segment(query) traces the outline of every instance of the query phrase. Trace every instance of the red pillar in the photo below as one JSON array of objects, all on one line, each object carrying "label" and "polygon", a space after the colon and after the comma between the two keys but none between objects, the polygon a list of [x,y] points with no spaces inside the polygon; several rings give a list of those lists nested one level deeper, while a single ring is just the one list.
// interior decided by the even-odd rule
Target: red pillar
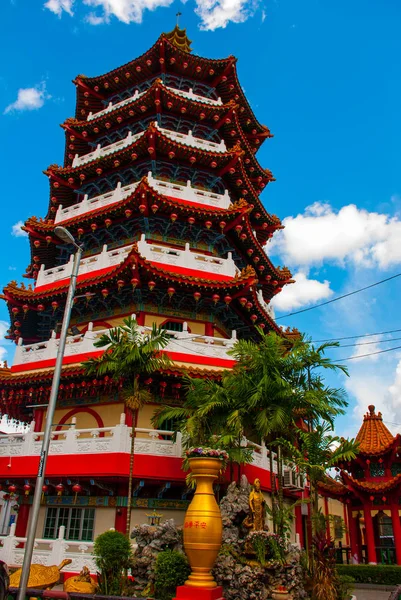
[{"label": "red pillar", "polygon": [[132,427],[133,418],[131,409],[130,409],[126,406],[124,406],[124,412],[126,416],[126,424],[128,427]]},{"label": "red pillar", "polygon": [[136,317],[137,324],[140,326],[144,326],[145,324],[145,313],[143,312],[141,312],[137,314]]},{"label": "red pillar", "polygon": [[213,323],[207,322],[205,324],[205,335],[213,337],[214,335],[214,328]]},{"label": "red pillar", "polygon": [[302,510],[301,506],[296,506],[295,509],[295,530],[297,535],[298,533],[301,547],[301,548],[305,548],[304,531],[303,529]]},{"label": "red pillar", "polygon": [[41,432],[42,430],[43,423],[44,417],[44,410],[43,408],[39,408],[34,410],[33,414],[33,418],[35,422],[35,426],[34,431],[37,432]]},{"label": "red pillar", "polygon": [[346,545],[349,546],[350,544],[349,532],[350,526],[348,521],[348,517],[345,503],[343,503],[343,516],[345,527],[345,531]]},{"label": "red pillar", "polygon": [[348,520],[348,525],[350,538],[351,556],[353,561],[357,560],[359,564],[361,561],[361,556],[358,541],[357,524],[356,520],[352,515],[352,503],[347,504]]},{"label": "red pillar", "polygon": [[25,537],[26,535],[29,516],[31,505],[27,504],[21,504],[19,509],[17,518],[15,535],[18,537]]},{"label": "red pillar", "polygon": [[[127,507],[117,507],[115,514],[115,522],[114,526],[115,530],[125,534],[126,530]],[[123,484],[120,484],[117,489],[117,495],[121,497],[127,497],[128,489],[127,485]]]},{"label": "red pillar", "polygon": [[367,551],[368,563],[371,564],[377,564],[375,544],[373,522],[370,507],[365,504],[364,507],[364,513],[366,536]]},{"label": "red pillar", "polygon": [[396,557],[397,565],[401,565],[401,527],[399,513],[399,506],[393,502],[391,505],[391,512],[393,531],[395,545]]}]

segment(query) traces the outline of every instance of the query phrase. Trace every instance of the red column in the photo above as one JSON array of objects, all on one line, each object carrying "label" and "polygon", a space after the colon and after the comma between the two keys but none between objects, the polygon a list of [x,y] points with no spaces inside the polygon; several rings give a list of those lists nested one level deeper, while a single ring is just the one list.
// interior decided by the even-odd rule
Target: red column
[{"label": "red column", "polygon": [[401,565],[401,527],[399,513],[399,506],[393,502],[391,505],[391,512],[393,531],[395,545],[397,565]]},{"label": "red column", "polygon": [[214,335],[214,328],[213,323],[207,322],[205,324],[205,335],[213,337]]},{"label": "red column", "polygon": [[136,315],[136,320],[138,325],[140,326],[144,326],[145,324],[145,314],[144,312],[140,312],[140,313]]},{"label": "red column", "polygon": [[44,410],[43,408],[38,409],[40,408],[34,410],[33,414],[33,418],[35,422],[35,426],[34,431],[37,432],[41,432],[42,430],[44,415]]},{"label": "red column", "polygon": [[352,561],[356,561],[361,562],[360,548],[359,547],[358,541],[357,524],[356,520],[352,515],[352,503],[347,504],[348,520],[348,524],[350,539],[351,555]]},{"label": "red column", "polygon": [[305,548],[304,532],[303,528],[302,511],[301,506],[296,506],[295,509],[295,532],[299,535],[299,539],[301,547],[301,548]]},{"label": "red column", "polygon": [[126,424],[128,427],[132,427],[133,418],[131,409],[130,409],[126,406],[124,406],[124,412],[126,416]]},{"label": "red column", "polygon": [[348,547],[350,544],[349,531],[350,527],[347,516],[348,517],[345,503],[343,501],[343,517],[345,526],[345,530],[346,544]]},{"label": "red column", "polygon": [[[115,530],[125,534],[126,530],[127,507],[117,507],[115,514],[115,522],[114,526]],[[117,495],[121,497],[127,497],[128,487],[124,484],[120,484],[117,489]]]},{"label": "red column", "polygon": [[377,564],[375,544],[373,522],[370,507],[365,504],[364,507],[364,513],[366,536],[367,551],[368,563],[371,564]]},{"label": "red column", "polygon": [[15,535],[19,537],[25,537],[26,535],[29,516],[31,506],[28,504],[21,504],[19,509],[17,518]]}]

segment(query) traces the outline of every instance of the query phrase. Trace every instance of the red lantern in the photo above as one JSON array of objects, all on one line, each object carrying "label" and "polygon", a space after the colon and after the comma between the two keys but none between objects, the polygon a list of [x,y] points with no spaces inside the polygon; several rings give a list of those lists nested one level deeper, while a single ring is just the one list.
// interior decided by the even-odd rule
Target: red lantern
[{"label": "red lantern", "polygon": [[190,226],[191,227],[195,222],[195,218],[193,217],[188,217],[188,222]]},{"label": "red lantern", "polygon": [[53,301],[51,304],[53,311],[53,315],[57,309],[59,305],[60,304],[56,301]]},{"label": "red lantern", "polygon": [[240,239],[244,241],[246,238],[247,240],[247,234],[245,233],[241,233],[240,238]]},{"label": "red lantern", "polygon": [[203,112],[201,112],[199,116],[200,119],[202,120],[206,118],[206,114]]},{"label": "red lantern", "polygon": [[175,157],[175,153],[174,151],[170,151],[168,154],[169,158],[172,159]]},{"label": "red lantern", "polygon": [[16,490],[17,492],[17,487],[13,484],[12,484],[8,486],[8,491],[11,495],[15,494]]},{"label": "red lantern", "polygon": [[152,212],[155,214],[157,212],[158,208],[159,208],[157,204],[153,204],[151,207]]},{"label": "red lantern", "polygon": [[131,159],[134,161],[137,159],[138,155],[136,153],[132,153],[131,155]]},{"label": "red lantern", "polygon": [[219,227],[223,230],[225,228],[226,224],[226,222],[222,221],[219,223]]},{"label": "red lantern", "polygon": [[102,173],[102,170],[99,166],[96,170],[96,173],[99,177]]},{"label": "red lantern", "polygon": [[177,220],[178,216],[176,213],[172,213],[170,216],[170,218],[173,223]]},{"label": "red lantern", "polygon": [[146,209],[146,205],[145,204],[141,204],[140,206],[139,204],[139,210],[141,213],[142,214],[144,213]]},{"label": "red lantern", "polygon": [[237,225],[236,227],[235,225],[235,230],[238,234],[241,233],[241,232],[243,228],[243,226],[241,225]]},{"label": "red lantern", "polygon": [[156,285],[156,283],[154,281],[150,281],[149,280],[148,285],[150,292],[151,290],[152,292]]},{"label": "red lantern", "polygon": [[220,298],[221,297],[217,294],[214,294],[212,297],[212,299],[215,305],[219,302]]},{"label": "red lantern", "polygon": [[205,224],[206,228],[209,229],[212,227],[212,222],[210,221],[206,221]]},{"label": "red lantern", "polygon": [[47,485],[43,485],[42,488],[42,503],[44,499],[44,494],[47,493],[48,489],[48,486]]},{"label": "red lantern", "polygon": [[193,297],[194,295],[195,302],[198,302],[199,301],[201,297],[201,293],[199,292],[194,292]]},{"label": "red lantern", "polygon": [[196,162],[196,158],[195,156],[191,156],[189,159],[190,163],[193,164]]},{"label": "red lantern", "polygon": [[105,219],[104,223],[105,223],[106,228],[110,228],[108,227],[112,224],[112,220],[110,218],[106,218],[108,219]]},{"label": "red lantern", "polygon": [[228,306],[231,302],[232,301],[232,297],[230,295],[226,295],[224,298],[224,301],[227,306],[228,309]]},{"label": "red lantern", "polygon": [[374,497],[374,496],[370,496],[369,498],[371,502],[372,501],[373,503]]},{"label": "red lantern", "polygon": [[46,236],[46,239],[45,237],[47,244],[48,245],[51,243],[52,239],[52,237],[50,236]]},{"label": "red lantern", "polygon": [[252,248],[249,248],[247,251],[248,256],[252,256],[252,255],[254,251]]},{"label": "red lantern", "polygon": [[126,208],[125,213],[126,218],[130,218],[132,214],[132,210],[128,209],[127,210]]},{"label": "red lantern", "polygon": [[21,323],[17,320],[15,321],[14,322],[14,326],[17,328],[21,327]]},{"label": "red lantern", "polygon": [[260,261],[260,257],[259,256],[255,256],[253,259],[254,262],[257,263]]},{"label": "red lantern", "polygon": [[85,174],[80,174],[79,177],[80,181],[84,181],[85,179]]},{"label": "red lantern", "polygon": [[385,503],[386,503],[387,498],[384,496],[382,498],[382,502]]},{"label": "red lantern", "polygon": [[124,286],[125,284],[124,280],[118,280],[117,283],[118,288],[118,292],[120,292]]},{"label": "red lantern", "polygon": [[139,283],[139,279],[134,277],[134,278],[131,279],[131,283],[134,291]]},{"label": "red lantern", "polygon": [[170,287],[167,289],[167,293],[170,299],[171,299],[175,292],[175,288],[174,287]]},{"label": "red lantern", "polygon": [[78,228],[77,230],[79,240],[80,239],[84,232],[84,229],[83,228]]},{"label": "red lantern", "polygon": [[251,302],[247,302],[246,305],[246,307],[248,311],[253,307],[253,303]]},{"label": "red lantern", "polygon": [[92,293],[90,292],[86,292],[85,294],[86,302],[89,303],[91,301],[92,297]]},{"label": "red lantern", "polygon": [[101,290],[101,293],[104,299],[106,299],[107,298],[109,294],[109,290],[106,288],[105,288]]},{"label": "red lantern", "polygon": [[82,486],[77,483],[72,486],[72,490],[74,493],[75,494],[74,499],[74,505],[76,502],[78,492],[79,494],[82,490]]},{"label": "red lantern", "polygon": [[97,225],[96,223],[92,223],[90,226],[91,229],[93,233],[97,230]]},{"label": "red lantern", "polygon": [[259,326],[261,329],[265,329],[265,323],[260,323]]},{"label": "red lantern", "polygon": [[29,309],[29,306],[26,304],[25,303],[22,307],[24,315],[26,315]]},{"label": "red lantern", "polygon": [[18,314],[19,310],[19,308],[17,307],[13,307],[11,310],[14,315]]},{"label": "red lantern", "polygon": [[28,496],[31,490],[31,485],[27,484],[26,483],[23,487],[25,496]]},{"label": "red lantern", "polygon": [[239,301],[242,307],[246,307],[245,306],[247,302],[247,299],[243,297],[239,299]]},{"label": "red lantern", "polygon": [[62,483],[59,483],[55,488],[57,492],[57,496],[61,496],[64,490],[64,487]]},{"label": "red lantern", "polygon": [[217,163],[216,161],[212,161],[210,164],[211,168],[215,169],[217,167]]},{"label": "red lantern", "polygon": [[254,323],[257,321],[257,315],[254,314],[250,316],[251,321]]},{"label": "red lantern", "polygon": [[40,240],[34,240],[34,244],[35,248],[36,248],[40,247],[41,243]]}]

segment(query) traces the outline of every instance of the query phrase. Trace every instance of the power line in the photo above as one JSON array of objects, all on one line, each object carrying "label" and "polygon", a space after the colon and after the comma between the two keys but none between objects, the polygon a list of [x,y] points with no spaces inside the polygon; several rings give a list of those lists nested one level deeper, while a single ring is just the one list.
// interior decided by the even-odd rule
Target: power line
[{"label": "power line", "polygon": [[393,338],[385,340],[381,340],[366,342],[351,344],[341,344],[338,346],[334,346],[332,349],[342,348],[359,346],[377,344],[390,342],[397,341],[401,340],[401,336],[397,338]]},{"label": "power line", "polygon": [[349,357],[340,359],[336,359],[336,362],[341,362],[345,361],[368,357],[374,355],[380,354],[396,350],[401,349],[401,346],[397,346],[399,347],[395,347],[383,350],[370,353],[362,355]]},{"label": "power line", "polygon": [[325,339],[313,340],[310,342],[315,343],[326,342],[335,341],[339,341],[343,340],[352,339],[382,335],[401,332],[401,329],[395,329],[397,330],[392,330],[386,331],[367,334],[362,334],[358,335],[341,337],[337,338],[329,338]]},{"label": "power line", "polygon": [[332,303],[345,298],[356,294],[379,285],[399,277],[401,276],[401,273],[400,273],[379,281],[364,287],[340,296],[338,296],[332,299],[316,305],[278,317],[276,321],[312,310]]}]

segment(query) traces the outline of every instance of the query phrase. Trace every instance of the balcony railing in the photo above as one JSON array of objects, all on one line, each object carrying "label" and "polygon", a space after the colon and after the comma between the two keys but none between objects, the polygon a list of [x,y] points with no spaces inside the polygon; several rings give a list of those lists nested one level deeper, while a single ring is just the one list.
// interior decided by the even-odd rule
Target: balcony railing
[{"label": "balcony railing", "polygon": [[228,253],[228,258],[224,259],[212,255],[208,255],[191,251],[188,243],[185,244],[185,249],[183,250],[154,243],[147,243],[145,239],[145,234],[141,234],[141,239],[138,243],[138,250],[143,257],[152,262],[159,263],[181,267],[193,270],[202,271],[206,273],[213,273],[228,277],[234,278],[239,271],[233,261],[231,252]]},{"label": "balcony railing", "polygon": [[[153,177],[152,172],[149,172],[147,178],[149,185],[159,193],[173,198],[187,202],[192,202],[210,207],[221,209],[226,209],[232,204],[227,189],[223,195],[207,191],[192,187],[189,179],[186,185],[164,181],[158,179]],[[81,202],[64,209],[60,204],[55,217],[56,224],[61,222],[97,209],[120,202],[129,196],[138,186],[139,182],[135,182],[122,187],[121,182],[119,182],[115,189],[98,196],[89,199],[87,193]]]},{"label": "balcony railing", "polygon": [[[139,90],[135,90],[134,94],[130,97],[114,104],[111,101],[106,108],[99,111],[95,113],[90,112],[87,118],[88,121],[92,120],[99,117],[107,114],[121,107],[125,106],[134,102],[140,97],[144,95],[147,91],[139,92]],[[217,100],[211,99],[206,97],[195,94],[191,88],[188,92],[165,86],[170,90],[179,95],[190,99],[198,102],[202,102],[211,105],[219,106],[222,105],[221,97]]]},{"label": "balcony railing", "polygon": [[[189,333],[187,324],[183,323],[183,332],[166,330],[171,337],[165,350],[167,352],[173,352],[192,356],[195,363],[197,357],[226,360],[229,367],[233,360],[226,352],[233,347],[236,341],[236,330],[232,334],[232,338],[228,339]],[[23,339],[19,338],[14,357],[13,368],[20,370],[28,370],[32,364],[55,360],[59,344],[59,340],[53,331],[51,338],[46,341],[23,345]],[[99,351],[93,344],[108,329],[93,331],[93,324],[89,323],[87,331],[83,334],[68,336],[64,356],[65,360],[71,364],[73,357],[77,357],[76,362],[81,362],[82,355],[92,354]],[[150,331],[151,327],[140,327],[143,335]]]},{"label": "balcony railing", "polygon": [[[227,259],[191,251],[187,242],[184,250],[158,244],[146,242],[144,233],[138,243],[138,249],[141,255],[149,261],[169,265],[205,272],[205,277],[209,273],[233,278],[239,272],[229,252]],[[101,253],[80,260],[79,276],[115,266],[124,261],[132,249],[131,245],[109,250],[105,244]],[[39,271],[35,289],[64,280],[70,277],[72,273],[74,258],[71,254],[69,262],[50,269],[44,269],[43,263]]]},{"label": "balcony railing", "polygon": [[[85,164],[89,162],[111,154],[128,146],[145,134],[145,131],[133,134],[130,130],[125,138],[103,147],[98,143],[96,150],[82,156],[76,154],[72,163],[72,168]],[[193,136],[191,130],[186,134],[172,131],[161,127],[155,121],[154,125],[161,133],[170,139],[188,146],[205,150],[216,152],[226,152],[226,146],[224,140],[219,143],[209,141]]]}]

